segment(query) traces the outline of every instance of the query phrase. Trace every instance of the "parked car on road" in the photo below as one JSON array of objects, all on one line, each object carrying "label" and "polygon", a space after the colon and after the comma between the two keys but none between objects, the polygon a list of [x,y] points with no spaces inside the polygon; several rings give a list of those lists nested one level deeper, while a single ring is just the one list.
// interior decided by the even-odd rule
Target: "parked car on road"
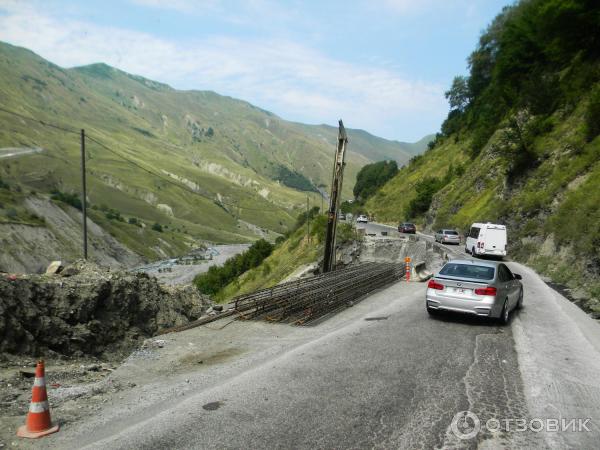
[{"label": "parked car on road", "polygon": [[356,220],[357,223],[368,223],[368,219],[366,215],[359,215]]},{"label": "parked car on road", "polygon": [[505,225],[493,224],[489,223],[473,223],[466,238],[465,247],[465,251],[472,254],[473,256],[484,255],[497,256],[502,257],[507,255],[507,233]]},{"label": "parked car on road", "polygon": [[494,318],[498,318],[504,324],[508,323],[511,311],[523,305],[523,287],[520,275],[512,273],[505,263],[493,261],[465,260],[452,260],[444,265],[441,270],[430,279],[426,293],[426,310],[431,314],[443,311],[450,311]]},{"label": "parked car on road", "polygon": [[436,242],[444,244],[453,244],[460,245],[460,238],[459,234],[456,230],[450,229],[441,229],[436,232],[434,237]]},{"label": "parked car on road", "polygon": [[344,221],[346,220],[346,214],[343,213],[339,213],[338,216],[339,220]]},{"label": "parked car on road", "polygon": [[415,234],[416,232],[416,228],[415,224],[411,223],[400,223],[398,227],[398,231],[402,233],[406,233]]}]

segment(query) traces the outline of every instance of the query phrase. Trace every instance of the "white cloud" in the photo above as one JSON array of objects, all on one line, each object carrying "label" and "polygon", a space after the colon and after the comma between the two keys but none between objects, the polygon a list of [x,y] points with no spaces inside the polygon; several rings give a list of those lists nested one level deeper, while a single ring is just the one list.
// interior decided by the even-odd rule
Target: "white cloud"
[{"label": "white cloud", "polygon": [[[290,41],[262,40],[246,40],[228,37],[217,37],[184,43],[158,38],[149,34],[119,28],[99,26],[81,21],[60,19],[38,13],[34,9],[21,7],[0,16],[0,39],[29,48],[55,63],[67,67],[98,62],[104,62],[130,72],[186,89],[207,89],[246,100],[274,112],[287,119],[316,123],[334,123],[341,116],[349,127],[363,128],[382,136],[405,139],[419,139],[421,135],[413,134],[398,136],[398,123],[417,123],[419,117],[426,119],[426,123],[439,123],[445,114],[447,106],[443,97],[444,86],[408,79],[389,69],[354,64],[328,57],[318,51]],[[146,2],[155,0],[135,0]]]},{"label": "white cloud", "polygon": [[132,3],[138,5],[157,9],[170,10],[186,13],[191,13],[208,9],[213,9],[217,4],[217,0],[128,0]]}]

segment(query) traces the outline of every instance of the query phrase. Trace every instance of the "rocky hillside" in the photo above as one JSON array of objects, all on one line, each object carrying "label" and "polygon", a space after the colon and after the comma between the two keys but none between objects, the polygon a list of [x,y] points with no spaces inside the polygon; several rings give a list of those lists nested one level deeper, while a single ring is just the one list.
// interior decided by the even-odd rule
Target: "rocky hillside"
[{"label": "rocky hillside", "polygon": [[530,264],[556,281],[570,285],[574,290],[572,294],[584,308],[600,315],[600,127],[600,5],[590,1],[528,0],[504,9],[483,34],[476,49],[469,57],[470,74],[466,77],[456,77],[447,94],[451,108],[432,149],[415,158],[368,201],[366,209],[378,219],[390,222],[414,219],[430,230],[442,227],[456,227],[463,232],[475,221],[505,222],[509,228],[509,253],[511,257]]},{"label": "rocky hillside", "polygon": [[[213,92],[183,91],[101,64],[69,69],[59,67],[22,48],[0,42],[0,106],[19,115],[0,110],[0,223],[37,228],[32,234],[47,234],[46,218],[33,204],[51,200],[72,216],[76,214],[68,206],[79,208],[80,177],[79,130],[84,128],[89,137],[87,143],[88,195],[91,220],[124,247],[146,259],[154,259],[175,254],[201,240],[220,242],[246,242],[265,236],[272,238],[288,229],[309,196],[312,204],[321,204],[318,188],[327,188],[331,174],[331,162],[336,136],[334,128],[291,123],[246,102],[219,95]],[[424,141],[411,145],[377,138],[359,130],[348,130],[352,145],[348,158],[346,192],[349,197],[357,170],[367,162],[384,157],[404,162],[425,146]],[[16,239],[27,240],[26,233],[15,232]],[[7,266],[4,260],[3,270],[17,270],[19,266]],[[103,260],[110,256],[97,249]]]},{"label": "rocky hillside", "polygon": [[211,304],[207,297],[201,295],[191,286],[173,288],[159,285],[156,279],[143,274],[133,274],[101,268],[78,260],[75,264],[65,267],[59,274],[22,276],[0,276],[0,359],[4,353],[22,355],[90,355],[104,359],[116,359],[127,354],[145,339],[164,329],[184,324],[201,316]]}]

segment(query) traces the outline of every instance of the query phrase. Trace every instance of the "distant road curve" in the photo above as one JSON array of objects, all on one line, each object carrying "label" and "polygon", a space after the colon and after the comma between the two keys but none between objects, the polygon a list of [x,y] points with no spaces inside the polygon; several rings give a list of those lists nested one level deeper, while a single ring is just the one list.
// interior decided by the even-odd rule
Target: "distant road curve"
[{"label": "distant road curve", "polygon": [[40,153],[44,150],[39,147],[23,147],[19,148],[13,147],[7,147],[5,148],[0,148],[0,159],[2,159],[14,157],[18,157],[30,154]]}]

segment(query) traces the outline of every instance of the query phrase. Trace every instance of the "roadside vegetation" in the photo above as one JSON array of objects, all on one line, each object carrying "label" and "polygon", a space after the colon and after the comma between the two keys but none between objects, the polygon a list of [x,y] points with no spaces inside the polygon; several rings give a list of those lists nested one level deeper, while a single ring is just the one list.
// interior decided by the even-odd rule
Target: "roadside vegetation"
[{"label": "roadside vegetation", "polygon": [[273,245],[263,239],[260,239],[251,245],[249,249],[244,252],[229,259],[221,266],[211,266],[208,271],[195,277],[194,282],[195,285],[201,293],[213,296],[219,292],[222,288],[241,275],[250,269],[258,266],[264,259],[270,255],[273,250]]},{"label": "roadside vegetation", "polygon": [[396,161],[381,161],[374,163],[365,165],[360,170],[357,175],[355,184],[353,190],[354,199],[352,202],[348,201],[342,203],[341,207],[342,213],[351,213],[355,215],[363,214],[365,207],[365,202],[377,192],[377,190],[394,177],[398,172],[398,167]]},{"label": "roadside vegetation", "polygon": [[[266,255],[259,263],[230,277],[224,275],[232,275],[236,270],[224,268],[228,265],[233,266],[238,264],[234,260],[244,255],[239,255],[227,261],[222,271],[215,267],[209,268],[209,273],[196,277],[195,283],[201,292],[211,295],[214,300],[222,302],[227,301],[236,296],[273,286],[283,281],[303,266],[319,262],[322,257],[327,223],[326,215],[318,213],[318,208],[313,208],[309,212],[300,214],[292,231],[279,238],[268,254],[265,250],[260,255]],[[344,223],[338,223],[336,243],[343,244],[357,239],[354,228],[350,224]],[[310,231],[309,235],[306,225],[306,218],[310,216]],[[266,250],[265,244],[260,244],[262,248]]]},{"label": "roadside vegetation", "polygon": [[[380,220],[393,223],[412,219],[425,228],[455,227],[463,232],[475,221],[501,222],[508,226],[511,257],[529,264],[555,279],[587,292],[586,304],[600,315],[600,227],[600,100],[600,30],[596,23],[600,13],[600,4],[583,0],[528,0],[504,8],[482,35],[476,49],[469,57],[469,75],[456,77],[446,94],[450,107],[447,119],[425,153],[412,159],[398,174],[367,200],[365,209]],[[566,268],[568,273],[577,272],[581,276],[563,277]]]}]

